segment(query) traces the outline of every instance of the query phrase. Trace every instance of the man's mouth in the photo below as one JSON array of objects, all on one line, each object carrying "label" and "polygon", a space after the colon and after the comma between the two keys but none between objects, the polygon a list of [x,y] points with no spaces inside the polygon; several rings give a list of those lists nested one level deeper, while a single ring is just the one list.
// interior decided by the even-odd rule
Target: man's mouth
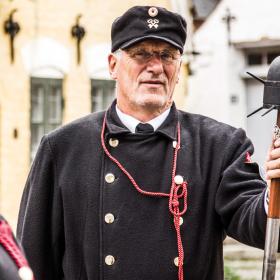
[{"label": "man's mouth", "polygon": [[160,87],[165,85],[165,83],[163,81],[159,80],[145,80],[140,83],[143,84],[153,87]]}]

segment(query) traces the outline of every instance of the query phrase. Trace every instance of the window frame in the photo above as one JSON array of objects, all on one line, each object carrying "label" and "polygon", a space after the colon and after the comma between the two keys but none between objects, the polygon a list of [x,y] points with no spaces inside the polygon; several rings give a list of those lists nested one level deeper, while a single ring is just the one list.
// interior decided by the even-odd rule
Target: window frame
[{"label": "window frame", "polygon": [[[114,80],[102,79],[91,79],[91,112],[96,112],[104,110],[106,110],[115,98],[115,89],[116,83]],[[97,89],[101,91],[101,92],[98,97],[106,95],[105,98],[100,99],[97,103],[98,103],[102,102],[101,106],[100,103],[95,110],[94,105],[94,103],[96,103],[94,99],[94,90]]]},{"label": "window frame", "polygon": [[[63,119],[64,104],[63,95],[63,80],[55,78],[43,78],[31,77],[30,82],[30,144],[30,161],[32,162],[36,154],[37,149],[40,143],[41,137],[39,134],[40,139],[36,139],[36,148],[34,148],[35,144],[34,145],[35,140],[33,139],[34,135],[32,131],[37,124],[37,129],[40,130],[40,126],[42,128],[40,134],[44,135],[54,129],[62,125]],[[42,89],[42,104],[42,108],[40,108],[42,117],[38,122],[34,121],[33,111],[34,107],[34,96],[40,86]],[[51,104],[52,100],[51,101],[53,91],[57,89],[61,92],[60,93],[58,98],[55,102],[58,107],[60,102],[60,109],[57,110],[58,114],[56,120],[52,121],[50,114],[53,107],[49,105]],[[57,98],[54,94],[53,98]]]}]

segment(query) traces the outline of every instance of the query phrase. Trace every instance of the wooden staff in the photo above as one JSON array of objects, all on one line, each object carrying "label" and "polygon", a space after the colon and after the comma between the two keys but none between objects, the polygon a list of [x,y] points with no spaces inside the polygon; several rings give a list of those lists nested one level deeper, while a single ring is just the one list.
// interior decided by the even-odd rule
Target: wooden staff
[{"label": "wooden staff", "polygon": [[[272,179],[271,182],[269,196],[269,204],[267,221],[265,246],[263,264],[262,280],[275,280],[276,264],[277,255],[279,239],[280,215],[280,179],[278,178],[276,179]],[[275,130],[275,140],[280,137],[279,133],[280,131],[279,126],[280,128],[280,113],[278,109],[277,120],[277,124]]]}]

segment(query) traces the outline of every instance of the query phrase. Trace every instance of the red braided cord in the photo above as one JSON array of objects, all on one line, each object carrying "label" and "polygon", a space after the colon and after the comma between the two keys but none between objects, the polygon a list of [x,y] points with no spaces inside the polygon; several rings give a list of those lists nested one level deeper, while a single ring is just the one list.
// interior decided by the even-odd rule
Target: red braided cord
[{"label": "red braided cord", "polygon": [[29,266],[27,261],[18,247],[15,241],[14,241],[11,229],[6,221],[0,221],[0,243],[4,248],[13,260],[18,268]]},{"label": "red braided cord", "polygon": [[[177,128],[177,139],[178,141],[174,151],[173,161],[172,176],[172,182],[171,186],[170,193],[153,192],[149,192],[142,189],[139,186],[131,175],[117,159],[111,155],[106,146],[104,137],[105,133],[106,121],[107,112],[104,117],[103,122],[101,136],[101,141],[103,149],[106,154],[120,169],[128,178],[132,184],[138,192],[144,195],[156,197],[169,197],[169,209],[171,213],[174,217],[174,224],[177,235],[178,255],[178,280],[184,280],[183,271],[184,253],[180,229],[180,218],[187,210],[187,182],[184,181],[182,184],[177,185],[174,181],[175,175],[176,175],[177,159],[178,150],[180,149],[180,142],[181,138],[180,129],[180,125],[178,121]],[[183,204],[184,206],[182,211],[180,211],[179,206],[180,206],[179,199],[183,197]],[[181,193],[178,192],[181,191]]]},{"label": "red braided cord", "polygon": [[[177,235],[178,257],[178,268],[179,266],[178,273],[178,278],[179,280],[183,280],[184,278],[183,273],[184,251],[181,237],[180,226],[180,218],[187,210],[187,184],[188,183],[184,182],[180,185],[177,185],[174,180],[176,172],[177,162],[177,157],[178,151],[180,148],[181,135],[180,134],[180,126],[178,122],[177,127],[177,136],[178,142],[175,149],[173,160],[172,178],[172,182],[169,199],[169,208],[170,212],[174,215],[174,224],[176,231]],[[183,200],[184,206],[182,211],[180,211],[179,206],[179,200],[183,195]],[[182,189],[181,194],[179,194],[179,189]]]}]

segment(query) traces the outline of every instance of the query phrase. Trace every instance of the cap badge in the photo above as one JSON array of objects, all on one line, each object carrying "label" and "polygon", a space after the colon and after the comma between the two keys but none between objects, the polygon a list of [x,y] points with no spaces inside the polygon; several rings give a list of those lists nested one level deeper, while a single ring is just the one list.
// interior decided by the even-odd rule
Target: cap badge
[{"label": "cap badge", "polygon": [[156,7],[152,7],[150,8],[149,8],[148,12],[149,16],[153,17],[157,16],[158,12],[158,9]]},{"label": "cap badge", "polygon": [[154,27],[156,30],[158,27],[159,20],[157,19],[149,19],[147,20],[148,24],[148,25],[150,29]]}]

